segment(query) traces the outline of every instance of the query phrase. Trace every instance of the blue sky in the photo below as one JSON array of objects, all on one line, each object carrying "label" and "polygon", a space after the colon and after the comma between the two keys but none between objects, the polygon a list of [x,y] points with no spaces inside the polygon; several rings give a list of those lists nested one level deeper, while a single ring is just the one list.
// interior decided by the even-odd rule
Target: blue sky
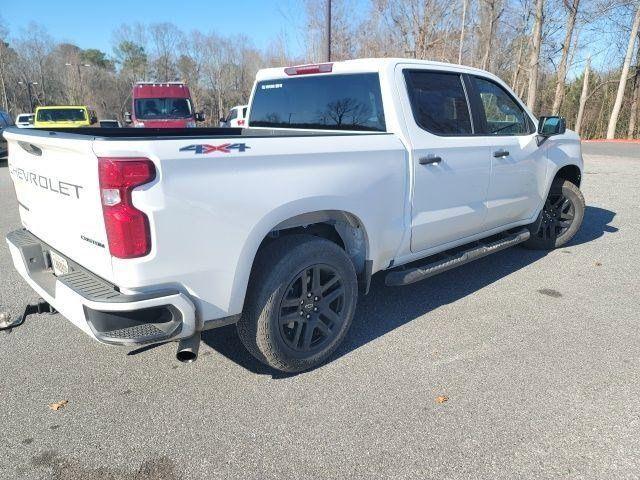
[{"label": "blue sky", "polygon": [[[293,30],[289,19],[296,14],[291,7],[299,3],[295,0],[208,0],[128,0],[83,0],[25,0],[21,1],[1,0],[0,16],[9,28],[11,35],[17,35],[33,21],[44,26],[55,39],[76,44],[82,48],[96,48],[111,53],[113,30],[124,23],[138,23],[172,22],[185,32],[195,29],[205,32],[214,31],[224,35],[243,33],[249,36],[257,47],[264,47],[284,29]],[[288,43],[292,53],[297,53],[301,48],[294,39]]]}]

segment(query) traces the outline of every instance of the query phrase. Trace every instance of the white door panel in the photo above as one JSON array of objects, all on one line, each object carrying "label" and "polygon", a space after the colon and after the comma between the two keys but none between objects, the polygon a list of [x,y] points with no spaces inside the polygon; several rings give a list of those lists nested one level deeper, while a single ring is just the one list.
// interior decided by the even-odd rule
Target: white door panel
[{"label": "white door panel", "polygon": [[[545,181],[546,166],[544,148],[538,146],[534,135],[523,136],[501,137],[493,138],[497,145],[491,151],[492,167],[492,174],[490,186],[487,198],[487,215],[485,223],[485,229],[489,229],[521,220],[530,218],[541,203],[541,199],[538,186]],[[507,151],[509,155],[501,157],[495,157],[494,152]]]},{"label": "white door panel", "polygon": [[[491,143],[486,138],[473,135],[471,114],[466,99],[467,94],[461,75],[438,67],[418,68],[414,65],[399,65],[396,70],[396,80],[399,87],[402,111],[406,124],[410,147],[412,166],[411,252],[419,252],[475,234],[482,230],[487,211],[486,198],[490,180],[491,158]],[[440,158],[437,163],[424,162],[420,159]]]},{"label": "white door panel", "polygon": [[545,158],[545,149],[537,144],[534,122],[512,92],[494,80],[473,74],[470,78],[470,85],[478,99],[479,121],[493,147],[491,153],[491,180],[487,198],[487,215],[483,229],[487,230],[531,218],[541,203],[539,185],[544,183],[546,165]]},{"label": "white door panel", "polygon": [[[481,230],[487,211],[485,203],[490,173],[490,149],[483,140],[470,137],[437,139],[441,148],[423,148],[434,141],[416,135],[413,153],[414,183],[414,193],[412,205],[412,227],[411,248],[414,252],[429,248],[471,235]],[[441,163],[421,165],[419,158],[434,156],[441,157]],[[455,146],[456,143],[466,143],[465,147]]]}]

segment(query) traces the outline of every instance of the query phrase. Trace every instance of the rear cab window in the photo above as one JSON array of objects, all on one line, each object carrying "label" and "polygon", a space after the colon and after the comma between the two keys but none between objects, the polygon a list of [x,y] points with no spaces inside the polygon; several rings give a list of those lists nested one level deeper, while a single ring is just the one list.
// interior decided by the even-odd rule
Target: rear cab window
[{"label": "rear cab window", "polygon": [[257,83],[250,112],[249,125],[253,127],[286,128],[386,132],[386,126],[381,95],[379,74],[375,73],[353,73],[294,77],[261,81]]}]

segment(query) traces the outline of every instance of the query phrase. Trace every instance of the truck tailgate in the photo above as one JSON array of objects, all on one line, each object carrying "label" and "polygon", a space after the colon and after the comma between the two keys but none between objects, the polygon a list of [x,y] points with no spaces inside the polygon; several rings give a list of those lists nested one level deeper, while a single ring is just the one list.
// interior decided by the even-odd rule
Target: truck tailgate
[{"label": "truck tailgate", "polygon": [[92,150],[92,137],[72,135],[52,135],[48,132],[33,130],[27,133],[4,132],[9,144],[9,171],[14,184],[23,226],[46,243],[84,267],[108,280],[112,274],[111,260],[103,218],[98,175],[98,160]]}]

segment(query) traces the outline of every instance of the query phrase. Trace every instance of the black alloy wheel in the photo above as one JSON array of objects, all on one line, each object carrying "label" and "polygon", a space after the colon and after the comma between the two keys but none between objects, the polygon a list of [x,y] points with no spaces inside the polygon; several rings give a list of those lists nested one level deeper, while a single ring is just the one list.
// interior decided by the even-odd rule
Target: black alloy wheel
[{"label": "black alloy wheel", "polygon": [[563,194],[561,189],[560,192],[550,193],[545,203],[542,213],[542,219],[536,235],[543,240],[555,241],[555,240],[565,234],[571,226],[575,218],[575,207],[571,199]]},{"label": "black alloy wheel", "polygon": [[574,237],[580,228],[584,217],[585,209],[585,200],[578,186],[568,180],[556,179],[552,184],[544,205],[536,221],[528,226],[531,236],[523,245],[528,248],[539,250],[550,250],[566,244]]},{"label": "black alloy wheel", "polygon": [[343,248],[330,240],[305,234],[294,234],[275,239],[259,251],[253,267],[244,308],[237,329],[241,341],[254,357],[273,368],[286,372],[301,372],[318,366],[328,359],[344,339],[353,319],[358,297],[358,282],[354,264]]},{"label": "black alloy wheel", "polygon": [[300,272],[289,285],[280,304],[279,317],[279,332],[284,343],[292,350],[296,352],[307,353],[321,349],[335,338],[345,320],[344,298],[345,294],[344,285],[339,273],[329,265],[321,264],[316,264]]}]

